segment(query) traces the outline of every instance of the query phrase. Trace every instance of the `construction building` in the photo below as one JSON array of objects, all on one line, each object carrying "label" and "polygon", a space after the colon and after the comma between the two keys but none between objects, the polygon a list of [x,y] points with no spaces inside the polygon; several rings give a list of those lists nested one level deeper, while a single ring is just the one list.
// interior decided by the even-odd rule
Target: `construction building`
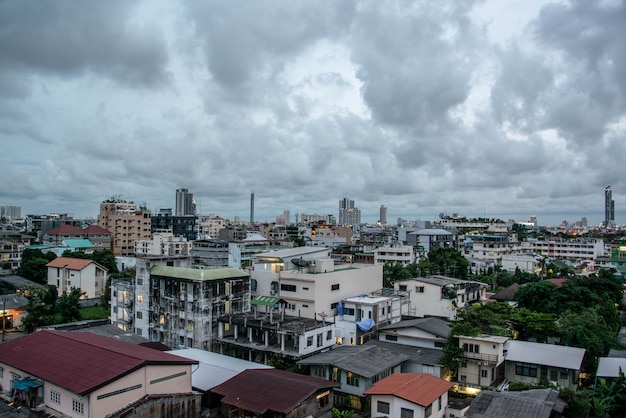
[{"label": "construction building", "polygon": [[113,197],[100,203],[100,212],[98,216],[98,225],[111,232],[112,236],[111,243],[111,249],[115,256],[135,256],[135,240],[147,240],[151,238],[151,212],[145,207],[141,206],[138,210],[133,202],[128,202],[120,197]]}]

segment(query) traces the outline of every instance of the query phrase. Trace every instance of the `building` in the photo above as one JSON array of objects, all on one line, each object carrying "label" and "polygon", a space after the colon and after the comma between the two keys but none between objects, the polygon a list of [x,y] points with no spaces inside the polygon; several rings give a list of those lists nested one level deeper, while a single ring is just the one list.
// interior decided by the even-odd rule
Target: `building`
[{"label": "building", "polygon": [[589,262],[594,263],[597,257],[603,256],[605,252],[603,239],[587,238],[574,238],[576,239],[550,240],[543,241],[535,239],[528,239],[522,243],[522,248],[526,248],[527,252],[529,252],[554,259],[562,260],[569,263],[579,264],[585,262]]},{"label": "building", "polygon": [[227,226],[227,222],[225,219],[217,216],[202,217],[198,223],[198,237],[201,239],[214,239],[219,237],[219,231]]},{"label": "building", "polygon": [[16,269],[20,266],[21,260],[21,256],[24,246],[22,242],[10,239],[0,239],[0,270],[8,266],[8,270],[12,270]]},{"label": "building", "polygon": [[103,249],[111,250],[112,233],[108,231],[98,225],[94,225],[90,225],[82,229],[83,238],[87,239],[94,244],[93,250],[97,250],[105,250]]},{"label": "building", "polygon": [[409,355],[399,355],[384,348],[371,345],[348,346],[344,345],[331,350],[320,353],[299,361],[299,365],[310,366],[310,375],[340,383],[340,387],[335,390],[335,403],[340,403],[344,399],[351,408],[364,413],[370,410],[369,399],[364,393],[377,382],[395,373],[400,373],[402,364],[409,359]]},{"label": "building", "polygon": [[205,240],[197,240],[193,242],[193,246],[191,250],[191,254],[194,260],[194,267],[202,268],[241,267],[241,264],[237,265],[229,265],[230,248],[230,244],[225,241],[214,239],[207,239]]},{"label": "building", "polygon": [[285,310],[286,302],[278,297],[257,296],[251,300],[252,311],[226,315],[218,319],[217,352],[246,360],[267,364],[268,360],[276,356],[294,361],[330,348],[335,344],[334,324],[315,319],[286,315]]},{"label": "building", "polygon": [[605,208],[605,214],[604,227],[609,228],[615,226],[614,202],[612,198],[612,190],[610,185],[605,187],[605,200],[604,204]]},{"label": "building", "polygon": [[149,292],[146,296],[149,300],[149,306],[136,314],[149,318],[149,340],[160,342],[172,348],[195,348],[211,350],[218,318],[224,316],[250,311],[250,275],[242,270],[233,268],[197,269],[156,265],[150,267]]},{"label": "building", "polygon": [[352,226],[353,228],[361,223],[361,210],[354,206],[354,201],[347,198],[344,198],[339,201],[339,208],[338,225],[343,226]]},{"label": "building", "polygon": [[551,382],[554,386],[564,389],[576,390],[578,386],[585,349],[580,348],[513,340],[505,342],[505,378],[512,382],[524,382],[533,385],[538,385],[542,380]]},{"label": "building", "polygon": [[250,203],[250,223],[251,225],[254,224],[254,202],[255,196],[254,192],[251,192]]},{"label": "building", "polygon": [[20,330],[22,329],[22,320],[26,315],[25,307],[28,305],[29,301],[26,297],[20,294],[15,293],[13,294],[0,294],[0,329],[2,333],[2,343],[4,340],[6,331],[15,329]]},{"label": "building", "polygon": [[458,235],[455,231],[443,229],[422,229],[412,232],[407,232],[406,237],[406,244],[415,247],[418,255],[424,255],[438,248],[458,248]]},{"label": "building", "polygon": [[626,275],[626,235],[620,239],[618,246],[611,252],[610,258],[610,262],[612,266],[620,273],[624,276]]},{"label": "building", "polygon": [[397,243],[394,243],[374,249],[374,264],[384,264],[387,262],[400,263],[404,265],[415,263],[416,260],[413,246],[399,244]]},{"label": "building", "polygon": [[335,382],[315,377],[306,376],[278,369],[248,369],[211,390],[212,393],[221,396],[222,409],[220,415],[226,417],[264,417],[285,418],[297,417],[330,418],[333,405],[333,388],[337,386]]},{"label": "building", "polygon": [[3,395],[16,403],[32,407],[42,404],[64,416],[73,417],[93,417],[116,416],[126,407],[141,400],[144,408],[158,398],[157,405],[164,411],[187,411],[183,417],[198,417],[200,412],[200,395],[192,393],[191,379],[192,369],[198,362],[137,345],[85,332],[49,331],[43,330],[0,345],[0,382]]},{"label": "building", "polygon": [[567,405],[565,401],[559,398],[559,391],[551,389],[534,389],[523,391],[481,391],[473,401],[465,414],[465,418],[499,418],[503,417],[512,418],[555,418],[562,417]]},{"label": "building", "polygon": [[176,236],[181,236],[191,241],[197,238],[196,217],[195,215],[175,215],[160,213],[156,215],[151,215],[151,232],[153,233],[161,231],[169,230]]},{"label": "building", "polygon": [[386,206],[382,205],[381,205],[379,213],[379,221],[381,225],[386,225],[387,223],[387,212],[388,208]]},{"label": "building", "polygon": [[176,197],[175,216],[178,217],[191,216],[195,217],[196,213],[196,203],[194,199],[193,194],[189,192],[187,188],[181,188],[176,190]]},{"label": "building", "polygon": [[137,257],[148,256],[190,256],[193,248],[193,242],[188,241],[184,236],[177,236],[169,230],[160,230],[153,233],[151,240],[135,240],[135,253]]},{"label": "building", "polygon": [[83,239],[83,232],[75,226],[65,224],[58,227],[49,230],[42,236],[41,242],[49,244],[60,245],[64,240],[77,239]]},{"label": "building", "polygon": [[471,388],[477,388],[493,386],[502,381],[504,377],[504,343],[510,339],[507,337],[484,335],[480,335],[475,337],[465,336],[458,336],[459,345],[464,351],[458,371],[458,378],[459,392],[472,391]]},{"label": "building", "polygon": [[453,387],[452,383],[425,373],[397,373],[385,378],[374,384],[365,394],[371,396],[371,417],[379,417],[425,418],[432,417],[442,418],[446,417],[446,410],[448,403],[448,391]]},{"label": "building", "polygon": [[111,249],[115,256],[134,256],[134,244],[135,240],[147,240],[151,238],[151,212],[144,207],[137,209],[133,202],[128,202],[119,197],[114,197],[100,203],[100,212],[98,218],[98,225],[112,233],[112,242]]},{"label": "building", "polygon": [[73,288],[77,288],[86,293],[80,298],[89,299],[101,298],[104,294],[109,270],[92,260],[63,257],[58,257],[45,265],[47,268],[47,281],[48,285],[56,286],[59,296],[65,293],[70,293]]},{"label": "building", "polygon": [[17,206],[0,206],[0,218],[5,218],[13,220],[17,219],[21,219],[21,207]]},{"label": "building", "polygon": [[449,320],[455,320],[457,310],[473,303],[486,301],[486,292],[487,284],[479,282],[459,279],[451,277],[432,275],[434,276],[421,277],[395,281],[393,285],[396,290],[410,292],[410,315],[417,317],[434,316]]}]

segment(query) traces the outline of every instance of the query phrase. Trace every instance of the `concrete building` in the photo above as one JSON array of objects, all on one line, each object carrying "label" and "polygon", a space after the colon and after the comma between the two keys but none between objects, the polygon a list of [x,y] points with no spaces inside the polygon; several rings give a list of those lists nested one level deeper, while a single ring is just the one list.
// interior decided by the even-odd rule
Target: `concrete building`
[{"label": "concrete building", "polygon": [[434,316],[449,320],[455,320],[457,310],[475,302],[486,302],[486,292],[487,284],[479,282],[465,280],[444,276],[430,276],[409,279],[394,282],[394,288],[399,291],[410,291],[410,315],[418,317]]},{"label": "concrete building", "polygon": [[458,248],[458,234],[454,231],[442,229],[422,229],[412,232],[407,232],[406,237],[406,244],[415,247],[418,255],[423,255],[437,248]]},{"label": "concrete building", "polygon": [[467,336],[457,336],[459,340],[459,347],[463,348],[464,352],[458,372],[458,378],[459,392],[464,392],[471,388],[476,388],[493,386],[504,379],[504,345],[509,338],[505,337],[486,335],[480,335],[475,337]]},{"label": "concrete building", "polygon": [[605,200],[604,204],[605,214],[604,227],[609,228],[615,226],[615,221],[614,202],[612,198],[612,190],[609,184],[605,189]]},{"label": "concrete building", "polygon": [[390,244],[374,249],[374,264],[381,265],[387,262],[397,262],[406,265],[415,263],[416,259],[414,249],[414,247],[409,245],[404,245],[396,243]]},{"label": "concrete building", "polygon": [[198,235],[199,239],[215,239],[219,237],[219,231],[227,226],[227,220],[218,216],[210,216],[208,217],[200,217],[198,224]]},{"label": "concrete building", "polygon": [[134,252],[135,248],[134,244],[135,240],[147,240],[151,238],[151,212],[145,208],[137,209],[133,202],[128,202],[118,197],[113,197],[100,203],[100,212],[98,218],[98,225],[112,233],[112,244],[111,248],[115,256],[135,256]]},{"label": "concrete building", "polygon": [[189,193],[188,188],[181,188],[176,190],[176,197],[175,216],[178,217],[190,216],[195,217],[196,213],[196,203],[192,193]]},{"label": "concrete building", "polygon": [[524,252],[531,252],[542,256],[565,261],[569,263],[576,264],[586,262],[594,263],[597,257],[604,255],[605,251],[604,243],[601,239],[587,238],[576,238],[578,239],[556,240],[541,241],[536,239],[528,239],[522,243],[521,248],[527,250]]},{"label": "concrete building", "polygon": [[94,261],[87,259],[82,259],[63,257],[59,257],[46,264],[47,270],[47,281],[48,285],[56,286],[59,296],[65,293],[70,293],[72,288],[79,288],[86,294],[81,298],[88,299],[101,298],[104,294],[108,273],[107,269]]},{"label": "concrete building", "polygon": [[182,215],[178,216],[169,214],[159,213],[155,215],[152,213],[151,220],[151,232],[154,233],[158,231],[169,230],[176,236],[182,236],[189,240],[194,240],[197,238],[196,215]]},{"label": "concrete building", "polygon": [[135,240],[135,254],[137,257],[150,256],[190,256],[193,248],[193,242],[188,241],[184,236],[177,236],[170,230],[157,230],[152,235],[152,239],[146,240]]}]

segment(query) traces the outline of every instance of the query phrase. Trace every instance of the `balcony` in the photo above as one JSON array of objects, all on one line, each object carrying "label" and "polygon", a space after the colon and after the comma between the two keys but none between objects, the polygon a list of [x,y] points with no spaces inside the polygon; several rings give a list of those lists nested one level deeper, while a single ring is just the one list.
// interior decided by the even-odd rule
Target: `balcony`
[{"label": "balcony", "polygon": [[473,363],[478,363],[482,365],[498,365],[498,355],[494,354],[485,354],[470,352],[464,352],[463,359],[467,360]]}]

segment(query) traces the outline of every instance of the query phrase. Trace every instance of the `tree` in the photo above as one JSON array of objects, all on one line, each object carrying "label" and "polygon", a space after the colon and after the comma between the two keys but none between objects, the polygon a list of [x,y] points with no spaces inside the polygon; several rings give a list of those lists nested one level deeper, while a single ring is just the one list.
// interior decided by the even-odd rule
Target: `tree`
[{"label": "tree", "polygon": [[44,286],[46,287],[35,288],[31,289],[30,294],[29,301],[25,308],[27,313],[22,320],[22,324],[27,332],[33,332],[36,328],[40,326],[52,324],[54,320],[56,302],[58,294],[56,286]]},{"label": "tree", "polygon": [[60,316],[60,320],[62,323],[69,322],[80,319],[80,297],[86,294],[80,288],[72,287],[69,293],[63,292],[57,303],[57,310]]},{"label": "tree", "polygon": [[393,282],[401,280],[405,280],[411,277],[409,272],[402,263],[395,261],[386,261],[383,266],[383,288],[393,288]]},{"label": "tree", "polygon": [[358,418],[359,416],[355,411],[351,410],[340,410],[336,408],[332,408],[331,411],[331,418]]},{"label": "tree", "polygon": [[467,279],[469,263],[461,253],[454,248],[450,247],[444,248],[440,247],[429,252],[427,258],[420,260],[420,268],[423,274],[439,274],[462,279]]},{"label": "tree", "polygon": [[526,308],[533,311],[545,313],[551,313],[558,312],[558,293],[556,292],[557,286],[549,281],[540,281],[533,283],[527,283],[519,288],[515,296],[518,302],[518,306]]},{"label": "tree", "polygon": [[51,252],[44,254],[41,250],[35,249],[25,249],[22,254],[22,258],[20,266],[17,270],[17,275],[44,285],[47,284],[47,269],[46,264],[55,259],[56,255]]}]

